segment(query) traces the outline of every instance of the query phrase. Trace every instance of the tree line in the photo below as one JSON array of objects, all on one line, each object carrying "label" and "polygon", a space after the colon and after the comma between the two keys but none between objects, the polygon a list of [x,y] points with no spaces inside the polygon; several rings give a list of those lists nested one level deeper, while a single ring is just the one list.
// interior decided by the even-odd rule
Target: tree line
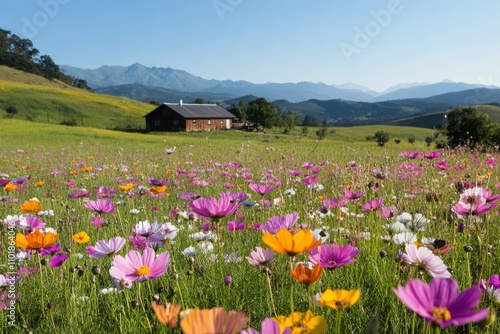
[{"label": "tree line", "polygon": [[49,80],[58,80],[75,87],[92,91],[85,80],[66,75],[60,69],[50,56],[46,55],[40,55],[39,50],[34,47],[32,41],[28,39],[24,39],[4,29],[0,29],[0,64],[26,72],[45,77]]}]

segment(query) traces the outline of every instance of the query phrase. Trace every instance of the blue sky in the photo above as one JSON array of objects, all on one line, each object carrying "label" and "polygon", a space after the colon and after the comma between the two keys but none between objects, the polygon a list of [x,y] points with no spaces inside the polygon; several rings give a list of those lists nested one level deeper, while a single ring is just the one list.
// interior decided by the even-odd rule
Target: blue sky
[{"label": "blue sky", "polygon": [[379,91],[403,82],[425,82],[432,83],[447,80],[500,86],[500,0],[442,0],[438,1],[408,0],[369,0],[347,1],[325,0],[152,0],[146,1],[116,0],[51,0],[13,1],[1,0],[0,27],[22,37],[31,39],[40,53],[50,55],[57,64],[93,69],[105,65],[127,66],[137,62],[147,66],[166,67],[183,70],[206,79],[231,80],[244,80],[256,83],[310,81],[336,85],[351,82]]}]

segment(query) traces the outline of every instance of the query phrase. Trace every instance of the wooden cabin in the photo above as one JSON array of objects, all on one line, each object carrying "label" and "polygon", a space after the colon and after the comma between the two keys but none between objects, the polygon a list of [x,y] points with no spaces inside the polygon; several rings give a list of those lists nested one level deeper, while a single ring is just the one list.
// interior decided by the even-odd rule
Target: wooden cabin
[{"label": "wooden cabin", "polygon": [[179,103],[164,103],[144,116],[146,120],[146,131],[207,131],[228,129],[232,128],[232,123],[235,116],[223,108],[215,104],[187,104],[180,100]]}]

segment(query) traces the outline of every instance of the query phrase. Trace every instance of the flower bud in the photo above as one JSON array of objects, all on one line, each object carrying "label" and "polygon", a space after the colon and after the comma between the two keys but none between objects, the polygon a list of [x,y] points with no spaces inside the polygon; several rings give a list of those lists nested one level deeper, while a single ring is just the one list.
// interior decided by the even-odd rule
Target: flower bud
[{"label": "flower bud", "polygon": [[92,273],[95,275],[99,275],[101,271],[101,270],[100,266],[93,266],[92,269]]}]

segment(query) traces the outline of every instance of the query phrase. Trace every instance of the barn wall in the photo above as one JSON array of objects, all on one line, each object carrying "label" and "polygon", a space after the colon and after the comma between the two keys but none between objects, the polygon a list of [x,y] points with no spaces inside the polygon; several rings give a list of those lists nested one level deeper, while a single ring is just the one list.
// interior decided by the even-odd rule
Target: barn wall
[{"label": "barn wall", "polygon": [[[186,124],[186,131],[209,131],[226,129],[227,122],[226,119],[186,119],[185,126]],[[229,119],[229,124],[232,124],[232,120]]]}]

